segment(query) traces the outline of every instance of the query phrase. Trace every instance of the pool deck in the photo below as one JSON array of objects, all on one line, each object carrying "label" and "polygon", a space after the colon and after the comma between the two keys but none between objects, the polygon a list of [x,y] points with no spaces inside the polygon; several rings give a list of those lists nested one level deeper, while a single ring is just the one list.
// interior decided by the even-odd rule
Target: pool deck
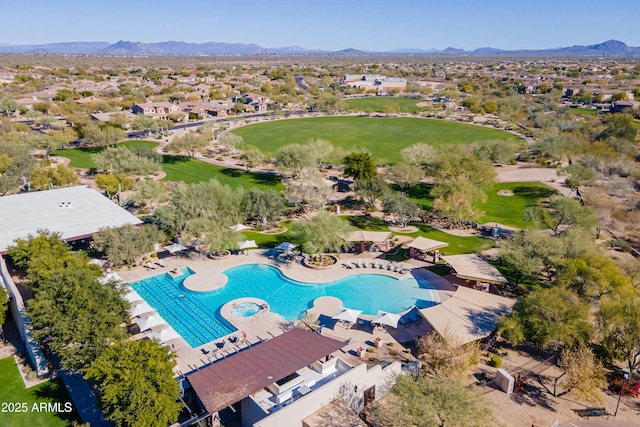
[{"label": "pool deck", "polygon": [[[266,250],[251,250],[242,255],[231,255],[225,258],[213,260],[198,256],[194,257],[183,256],[162,258],[166,266],[153,269],[138,267],[127,270],[117,271],[118,275],[128,282],[137,281],[164,273],[171,273],[183,267],[188,267],[195,272],[192,286],[201,288],[194,291],[205,291],[213,281],[213,289],[224,285],[219,283],[224,275],[223,271],[232,267],[245,264],[254,264],[269,265],[279,268],[284,275],[293,280],[310,283],[323,283],[358,274],[381,274],[400,279],[404,277],[412,277],[426,279],[434,287],[441,302],[451,297],[455,291],[455,287],[445,279],[423,268],[415,268],[409,273],[402,275],[391,271],[371,268],[357,268],[349,269],[343,266],[343,262],[372,257],[365,255],[357,256],[342,256],[338,264],[330,268],[319,270],[304,267],[299,260],[285,263],[276,261],[265,256]],[[166,343],[177,356],[176,374],[187,373],[253,345],[281,334],[292,327],[291,322],[286,321],[278,314],[270,311],[268,306],[255,315],[248,317],[236,317],[229,313],[230,304],[242,302],[238,300],[225,304],[221,310],[222,316],[237,329],[237,331],[194,349],[182,338],[172,340]],[[309,315],[320,320],[322,334],[345,342],[345,352],[372,345],[375,339],[379,337],[386,342],[408,342],[429,332],[429,328],[423,320],[387,330],[372,327],[367,321],[367,316],[362,316],[364,322],[349,327],[330,319],[342,307],[342,301],[333,297],[322,297],[314,300],[314,305],[309,311]],[[139,334],[133,338],[142,338],[145,334]],[[408,263],[407,267],[417,267]],[[246,338],[242,340],[243,332]]]}]

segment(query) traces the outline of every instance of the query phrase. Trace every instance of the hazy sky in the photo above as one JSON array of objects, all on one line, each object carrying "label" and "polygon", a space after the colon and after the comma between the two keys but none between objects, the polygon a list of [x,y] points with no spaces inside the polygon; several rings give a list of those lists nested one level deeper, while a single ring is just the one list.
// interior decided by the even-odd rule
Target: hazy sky
[{"label": "hazy sky", "polygon": [[57,0],[32,0],[28,2],[5,1],[0,10],[0,44],[37,44],[74,41],[105,41],[113,43],[119,40],[154,42],[173,40],[191,42],[215,41],[220,42],[256,43],[264,47],[298,46],[330,50],[349,48],[381,51],[403,48],[443,49],[450,46],[469,50],[489,46],[502,49],[559,47],[577,44],[593,44],[612,39],[620,40],[632,46],[640,46],[640,30],[636,27],[640,14],[640,0],[617,0],[613,2],[590,0],[371,0],[367,1],[357,0],[243,0],[229,1],[207,0]]}]

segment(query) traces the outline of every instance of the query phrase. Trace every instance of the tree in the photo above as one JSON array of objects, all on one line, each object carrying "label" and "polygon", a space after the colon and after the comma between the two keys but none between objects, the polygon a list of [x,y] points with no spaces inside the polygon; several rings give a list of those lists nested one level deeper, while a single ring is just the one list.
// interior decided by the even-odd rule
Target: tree
[{"label": "tree", "polygon": [[85,145],[89,147],[100,147],[113,145],[126,138],[126,133],[120,128],[106,125],[101,127],[92,123],[90,123],[82,127],[82,140]]},{"label": "tree", "polygon": [[290,172],[294,178],[299,178],[304,168],[312,168],[315,164],[315,153],[306,146],[299,144],[291,144],[280,147],[275,153],[276,165],[282,171]]},{"label": "tree", "polygon": [[405,228],[410,220],[415,217],[420,213],[420,206],[410,201],[405,195],[394,192],[383,199],[382,204],[384,213],[394,216],[396,220],[401,226],[401,228]]},{"label": "tree", "polygon": [[164,184],[158,181],[152,180],[145,180],[139,184],[133,196],[134,200],[139,204],[143,206],[148,206],[153,210],[157,204],[165,202],[170,199],[170,195],[169,188]]},{"label": "tree", "polygon": [[408,426],[423,427],[448,427],[453,426],[476,427],[488,427],[495,426],[496,422],[486,404],[461,379],[443,378],[435,377],[423,374],[415,378],[408,374],[398,376],[384,404],[374,403],[371,410],[376,424],[391,427],[404,427]]},{"label": "tree", "polygon": [[603,254],[595,253],[586,253],[568,261],[560,271],[558,275],[558,283],[569,288],[574,290],[579,296],[587,301],[597,301],[602,295],[611,293],[620,294],[633,294],[633,285],[629,276],[611,259]]},{"label": "tree", "polygon": [[435,149],[431,146],[425,143],[417,143],[412,145],[401,150],[401,155],[405,162],[416,165],[423,166],[429,165],[434,159],[436,153]]},{"label": "tree", "polygon": [[377,174],[377,170],[371,154],[364,152],[353,152],[344,157],[343,161],[344,167],[344,177],[351,177],[357,181],[361,180],[365,181],[373,179]]},{"label": "tree", "polygon": [[228,147],[233,149],[234,153],[238,146],[241,146],[241,149],[244,149],[244,139],[240,136],[229,132],[222,136],[222,137],[220,142]]},{"label": "tree", "polygon": [[377,176],[370,180],[362,180],[356,181],[354,188],[356,195],[370,207],[374,207],[375,203],[378,198],[386,196],[389,191],[389,188],[383,176]]},{"label": "tree", "polygon": [[132,124],[133,130],[142,130],[146,132],[144,133],[155,132],[158,128],[158,121],[152,117],[145,116],[144,114],[137,114]]},{"label": "tree", "polygon": [[256,188],[252,188],[246,193],[242,202],[243,211],[249,219],[255,219],[260,225],[265,226],[268,222],[276,219],[281,216],[285,208],[284,198],[276,191],[272,190],[263,191]]},{"label": "tree", "polygon": [[561,226],[566,229],[572,227],[579,227],[587,229],[594,228],[597,224],[597,220],[594,216],[591,209],[581,204],[580,200],[574,198],[557,196],[550,199],[549,204],[549,215],[547,225],[553,231],[555,235],[559,235]]},{"label": "tree", "polygon": [[171,353],[157,341],[143,339],[132,341],[121,341],[109,347],[89,366],[84,369],[87,378],[97,382],[101,390],[99,401],[107,419],[119,426],[134,427],[164,427],[175,422],[182,408],[179,400],[179,387],[173,376],[173,368],[175,364],[175,354]]},{"label": "tree", "polygon": [[322,261],[323,253],[334,252],[339,252],[347,242],[348,237],[352,230],[351,226],[339,217],[330,214],[326,212],[321,212],[306,222],[300,221],[291,224],[290,233],[292,240],[300,244],[304,252],[311,254],[319,254]]},{"label": "tree", "polygon": [[52,188],[57,188],[64,187],[78,183],[78,178],[76,174],[66,166],[61,164],[54,167],[45,164],[41,164],[32,172],[29,180],[31,188],[35,190],[42,190]]},{"label": "tree", "polygon": [[164,147],[164,151],[171,153],[186,153],[189,157],[190,161],[194,159],[197,152],[201,152],[209,146],[209,139],[203,134],[187,134],[175,139]]},{"label": "tree", "polygon": [[600,309],[596,316],[597,320],[598,331],[602,337],[601,341],[604,346],[615,359],[626,363],[630,371],[640,366],[640,298],[637,294],[632,296],[626,295],[617,295],[613,294],[601,299],[600,304]]},{"label": "tree", "polygon": [[516,288],[521,281],[529,278],[534,280],[538,280],[541,273],[546,270],[548,274],[550,270],[555,264],[555,260],[562,254],[561,241],[550,236],[540,233],[536,230],[525,230],[515,233],[503,242],[500,255],[500,259],[513,271],[516,280],[513,284]]},{"label": "tree", "polygon": [[231,229],[226,225],[224,225],[210,218],[194,218],[189,224],[186,232],[195,237],[198,245],[205,245],[209,251],[228,249],[237,249],[239,241],[243,240],[242,234]]},{"label": "tree", "polygon": [[587,345],[578,345],[574,347],[566,347],[561,351],[558,365],[565,372],[561,377],[565,389],[565,393],[572,392],[580,399],[602,403],[601,391],[606,385],[606,381],[602,365],[597,361],[593,352]]},{"label": "tree", "polygon": [[8,309],[9,296],[4,286],[0,286],[0,338],[4,340],[3,330],[3,326],[6,320],[6,313]]},{"label": "tree", "polygon": [[565,183],[571,190],[571,192],[576,191],[580,187],[591,184],[596,180],[597,174],[595,170],[591,168],[587,168],[577,164],[573,164],[558,171],[558,175],[566,176]]},{"label": "tree", "polygon": [[312,212],[323,208],[328,198],[333,192],[332,187],[325,182],[323,175],[317,171],[313,170],[304,173],[299,181],[294,181],[287,183],[285,194],[286,200],[296,205],[296,207],[301,207],[309,220]]},{"label": "tree", "polygon": [[398,163],[387,168],[386,177],[391,181],[398,185],[403,193],[410,187],[420,182],[424,174],[423,170],[420,166],[404,163]]},{"label": "tree", "polygon": [[482,214],[473,208],[473,203],[486,201],[486,193],[476,184],[464,178],[453,178],[434,185],[431,191],[431,196],[434,197],[434,210],[446,217],[455,224],[467,220],[472,220]]},{"label": "tree", "polygon": [[469,368],[478,363],[480,354],[480,349],[477,342],[463,344],[461,339],[451,330],[446,327],[441,336],[438,332],[433,331],[420,339],[418,347],[421,358],[425,360],[436,376],[446,378],[460,376],[464,375]]},{"label": "tree", "polygon": [[128,176],[141,176],[150,175],[161,170],[161,164],[158,159],[147,156],[139,156],[131,150],[123,146],[117,146],[115,147],[109,147],[98,153],[92,155],[92,159],[98,169],[110,172],[114,174],[124,174]]},{"label": "tree", "polygon": [[515,160],[515,156],[518,151],[518,145],[511,141],[496,140],[494,141],[485,141],[478,143],[476,150],[476,156],[481,160],[496,163],[506,164]]},{"label": "tree", "polygon": [[598,139],[605,140],[613,137],[633,142],[637,134],[637,130],[634,126],[634,119],[632,115],[628,114],[616,113],[617,114],[608,115],[604,121],[606,128],[598,135]]},{"label": "tree", "polygon": [[257,167],[267,162],[268,160],[267,156],[263,152],[258,149],[250,149],[244,151],[240,157],[244,161],[244,165],[246,169],[246,172],[249,172],[251,168]]},{"label": "tree", "polygon": [[133,189],[135,185],[135,181],[124,174],[96,174],[95,179],[96,184],[100,188],[105,191],[108,197],[113,197],[121,191],[127,191]]},{"label": "tree", "polygon": [[311,139],[307,144],[308,149],[312,151],[316,163],[321,167],[326,163],[333,159],[336,150],[334,146],[328,141],[323,139],[317,138],[319,139]]},{"label": "tree", "polygon": [[102,282],[98,280],[99,274],[86,260],[84,266],[76,266],[58,269],[51,273],[50,278],[41,282],[27,309],[27,313],[31,319],[35,338],[61,358],[61,366],[66,369],[71,368],[76,369],[96,360],[99,355],[115,341],[124,337],[124,330],[119,326],[128,319],[127,312],[128,304],[121,296],[116,284],[112,282]]},{"label": "tree", "polygon": [[590,342],[592,331],[592,325],[590,315],[590,306],[584,302],[573,291],[559,287],[539,288],[520,299],[514,306],[511,315],[502,322],[500,327],[504,336],[515,344],[526,340],[535,344],[537,348],[544,349],[552,344],[561,343],[570,344]]},{"label": "tree", "polygon": [[165,239],[163,235],[154,224],[146,224],[140,227],[136,227],[132,225],[126,225],[122,227],[103,228],[93,235],[93,247],[106,255],[108,261],[112,264],[117,266],[127,264],[132,265],[139,258],[146,253],[152,252],[156,243]]},{"label": "tree", "polygon": [[442,150],[438,153],[433,172],[434,179],[436,183],[446,183],[451,180],[465,180],[479,187],[487,187],[493,184],[496,174],[492,167],[488,162],[482,161],[466,152],[460,146],[446,150]]}]

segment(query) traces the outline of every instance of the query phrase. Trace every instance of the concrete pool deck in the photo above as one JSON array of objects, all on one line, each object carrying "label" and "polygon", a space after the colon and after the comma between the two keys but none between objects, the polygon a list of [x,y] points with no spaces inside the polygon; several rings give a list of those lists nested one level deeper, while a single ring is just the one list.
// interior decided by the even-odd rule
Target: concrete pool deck
[{"label": "concrete pool deck", "polygon": [[[242,255],[231,255],[225,258],[213,260],[202,257],[193,257],[183,256],[162,258],[167,267],[153,269],[138,267],[117,272],[122,279],[128,282],[133,282],[186,267],[196,272],[192,277],[200,276],[199,281],[205,285],[211,280],[220,280],[223,271],[232,267],[245,264],[254,264],[269,265],[279,268],[284,275],[293,280],[310,283],[323,283],[358,274],[381,274],[400,279],[404,277],[413,277],[427,280],[434,287],[441,302],[451,297],[455,291],[455,287],[445,279],[423,268],[415,268],[409,273],[401,275],[392,271],[368,268],[358,268],[348,269],[341,264],[349,260],[371,258],[367,253],[358,256],[342,255],[337,265],[327,269],[317,270],[304,267],[299,260],[286,263],[277,262],[265,256],[266,250],[251,250]],[[238,330],[194,349],[182,338],[171,340],[166,343],[177,356],[177,374],[186,373],[230,355],[251,345],[274,337],[290,329],[292,324],[270,310],[262,310],[257,315],[246,317],[238,317],[229,314],[229,300],[222,316]],[[324,322],[328,325],[321,327],[322,334],[344,341],[347,349],[358,348],[374,341],[376,337],[380,337],[386,342],[402,342],[413,341],[416,335],[423,335],[429,331],[425,321],[407,325],[398,325],[397,329],[382,330],[358,325],[350,329],[334,322]],[[339,299],[331,297],[316,298],[313,306],[309,311],[311,316],[325,321],[337,313],[342,304]],[[233,337],[239,338],[234,343],[229,340]],[[134,338],[143,338],[145,334],[140,334]],[[244,332],[246,339],[241,339]],[[217,347],[224,342],[224,347]]]}]

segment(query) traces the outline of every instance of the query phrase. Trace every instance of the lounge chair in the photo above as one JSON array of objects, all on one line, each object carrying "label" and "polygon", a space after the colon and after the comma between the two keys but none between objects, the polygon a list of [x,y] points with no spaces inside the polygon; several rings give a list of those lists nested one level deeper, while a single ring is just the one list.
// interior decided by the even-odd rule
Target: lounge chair
[{"label": "lounge chair", "polygon": [[370,263],[369,262],[369,261],[365,259],[364,261],[363,259],[363,268],[369,268]]},{"label": "lounge chair", "polygon": [[376,269],[379,268],[379,261],[376,259],[373,263],[371,267],[372,268]]},{"label": "lounge chair", "polygon": [[149,269],[154,270],[158,268],[157,266],[149,262],[148,262],[144,265]]},{"label": "lounge chair", "polygon": [[363,265],[361,260],[359,258],[356,262],[356,267],[359,268],[363,268]]},{"label": "lounge chair", "polygon": [[346,268],[351,269],[355,268],[354,267],[354,265],[350,262],[348,261],[343,264]]},{"label": "lounge chair", "polygon": [[163,268],[167,267],[167,265],[163,260],[159,259],[155,261],[155,265],[156,264],[161,267]]},{"label": "lounge chair", "polygon": [[387,265],[387,270],[393,270],[394,266],[398,264],[397,263],[393,261],[390,261]]},{"label": "lounge chair", "polygon": [[403,269],[403,267],[400,263],[396,263],[393,268],[393,269],[394,272],[398,272]]},{"label": "lounge chair", "polygon": [[380,261],[379,265],[379,269],[385,269],[386,267],[386,265],[387,263],[383,261]]}]

